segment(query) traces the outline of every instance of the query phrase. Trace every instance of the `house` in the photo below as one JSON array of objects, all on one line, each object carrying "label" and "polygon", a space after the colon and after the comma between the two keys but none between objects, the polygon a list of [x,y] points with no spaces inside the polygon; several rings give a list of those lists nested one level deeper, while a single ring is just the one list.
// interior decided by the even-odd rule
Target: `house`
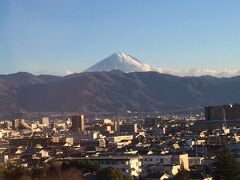
[{"label": "house", "polygon": [[0,164],[2,164],[7,163],[9,156],[8,155],[3,152],[5,151],[0,151]]}]

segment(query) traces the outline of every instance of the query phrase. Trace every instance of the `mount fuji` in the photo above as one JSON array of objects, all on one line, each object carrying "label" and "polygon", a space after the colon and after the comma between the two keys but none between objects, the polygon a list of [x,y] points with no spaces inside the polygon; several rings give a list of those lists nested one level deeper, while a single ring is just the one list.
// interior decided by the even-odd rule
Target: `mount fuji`
[{"label": "mount fuji", "polygon": [[109,72],[115,70],[119,70],[125,73],[136,72],[146,72],[153,71],[158,72],[164,74],[169,74],[182,77],[187,76],[197,76],[195,77],[204,76],[225,77],[230,77],[239,76],[240,74],[240,70],[234,69],[218,70],[200,68],[188,69],[174,68],[160,67],[154,68],[156,67],[152,67],[147,64],[143,63],[137,59],[127,53],[121,52],[113,54],[112,55],[97,63],[86,70],[83,72]]},{"label": "mount fuji", "polygon": [[92,66],[85,71],[86,72],[99,72],[106,71],[108,72],[114,70],[119,70],[126,73],[133,72],[143,72],[152,71],[153,69],[148,65],[141,62],[135,58],[130,55],[126,53],[115,53],[103,60]]}]

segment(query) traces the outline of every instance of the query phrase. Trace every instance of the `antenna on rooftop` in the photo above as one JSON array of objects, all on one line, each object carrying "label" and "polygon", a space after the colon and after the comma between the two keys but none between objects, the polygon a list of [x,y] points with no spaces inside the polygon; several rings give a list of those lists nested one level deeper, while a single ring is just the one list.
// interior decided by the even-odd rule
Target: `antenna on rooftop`
[{"label": "antenna on rooftop", "polygon": [[224,105],[223,108],[223,118],[224,122],[223,120],[223,126],[222,124],[223,128],[226,128],[227,127],[226,122],[226,111]]},{"label": "antenna on rooftop", "polygon": [[[226,114],[226,110],[224,105],[223,108],[223,121],[224,119],[223,123],[222,127],[223,125],[223,129],[224,131],[227,127],[227,123]],[[233,105],[231,104],[228,105],[230,106],[228,107],[233,108]]]}]

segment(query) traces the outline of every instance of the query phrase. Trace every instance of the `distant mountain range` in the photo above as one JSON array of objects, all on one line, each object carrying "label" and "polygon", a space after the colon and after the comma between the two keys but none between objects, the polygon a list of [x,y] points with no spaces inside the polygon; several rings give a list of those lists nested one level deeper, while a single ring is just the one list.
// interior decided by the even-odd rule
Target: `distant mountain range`
[{"label": "distant mountain range", "polygon": [[[220,78],[208,76],[196,77],[180,77],[151,71],[134,58],[125,54],[117,54],[113,59],[117,60],[118,66],[114,66],[113,62],[107,58],[113,66],[109,68],[109,66],[105,68],[101,67],[101,63],[93,67],[82,73],[69,75],[64,77],[45,75],[35,76],[35,75],[23,72],[7,75],[0,75],[0,116],[14,114],[20,111],[27,112],[114,112],[139,111],[152,111],[173,112],[203,110],[204,105],[210,105],[240,102],[240,76],[228,78]],[[121,65],[121,59],[128,59],[127,64],[131,64],[131,68],[126,66]],[[120,69],[130,73],[125,73],[116,69]],[[122,63],[126,65],[126,60]],[[88,72],[90,71],[100,71],[98,72]],[[141,72],[131,72],[133,71],[143,71]]]}]

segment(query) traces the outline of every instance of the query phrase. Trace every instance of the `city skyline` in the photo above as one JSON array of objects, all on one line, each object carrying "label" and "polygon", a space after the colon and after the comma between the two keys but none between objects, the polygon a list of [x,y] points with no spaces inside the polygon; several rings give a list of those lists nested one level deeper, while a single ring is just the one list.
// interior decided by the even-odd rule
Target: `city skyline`
[{"label": "city skyline", "polygon": [[138,59],[153,67],[169,69],[169,71],[187,71],[191,73],[192,68],[198,70],[200,74],[209,71],[214,74],[227,70],[234,75],[238,75],[240,67],[238,45],[239,47],[239,31],[240,25],[238,21],[240,3],[235,1],[212,1],[210,2],[205,0],[200,2],[186,1],[184,3],[175,1],[168,2],[160,1],[153,1],[150,3],[142,1],[127,1],[115,2],[106,0],[101,2],[93,1],[37,1],[4,1],[0,2],[0,36],[1,40],[0,44],[1,74],[6,74],[21,71],[25,71],[37,74],[53,74],[62,75],[74,72],[78,73],[83,71],[94,64],[116,52],[127,52]]}]

